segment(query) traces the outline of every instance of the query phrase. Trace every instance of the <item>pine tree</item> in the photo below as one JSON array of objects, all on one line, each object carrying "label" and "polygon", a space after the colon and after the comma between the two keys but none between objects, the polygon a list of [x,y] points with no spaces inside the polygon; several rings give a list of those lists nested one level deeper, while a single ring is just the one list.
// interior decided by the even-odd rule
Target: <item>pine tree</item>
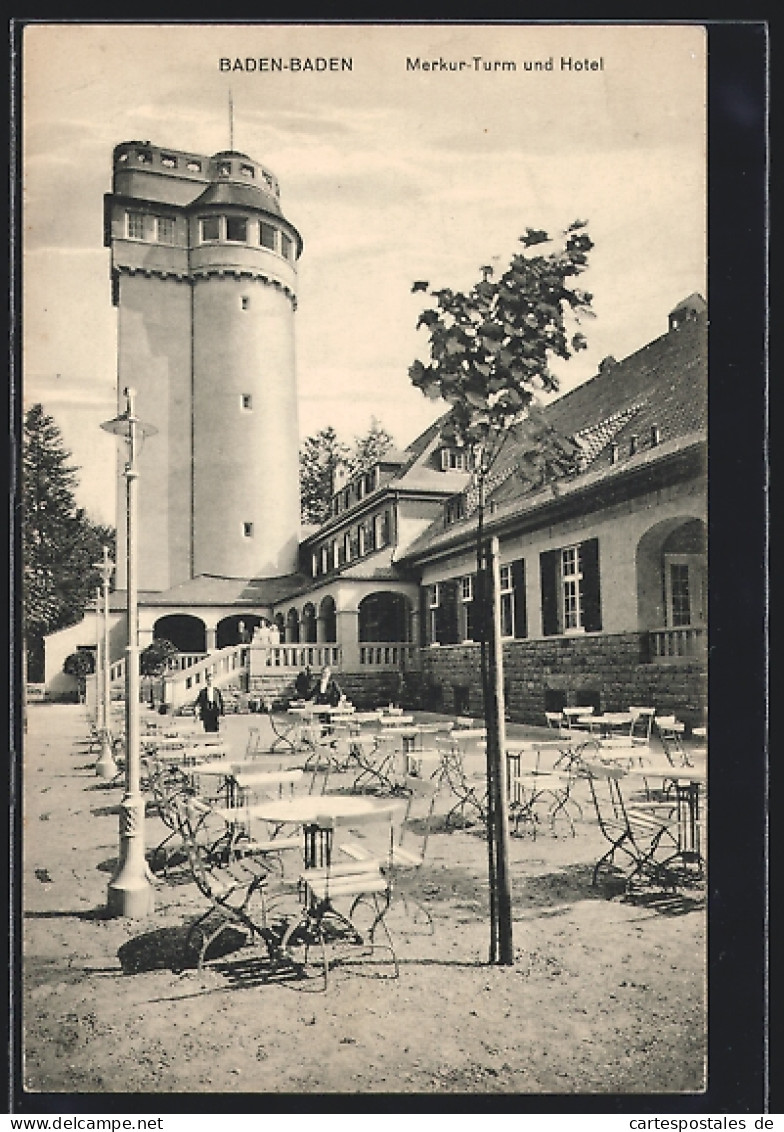
[{"label": "pine tree", "polygon": [[82,508],[77,507],[74,494],[78,483],[77,468],[70,464],[71,454],[65,447],[60,429],[39,403],[27,411],[23,427],[22,481],[23,549],[23,615],[28,661],[28,678],[33,681],[43,680],[43,639],[46,634],[78,622],[101,579],[93,564],[100,560],[103,545],[113,545],[113,530],[91,522]]}]

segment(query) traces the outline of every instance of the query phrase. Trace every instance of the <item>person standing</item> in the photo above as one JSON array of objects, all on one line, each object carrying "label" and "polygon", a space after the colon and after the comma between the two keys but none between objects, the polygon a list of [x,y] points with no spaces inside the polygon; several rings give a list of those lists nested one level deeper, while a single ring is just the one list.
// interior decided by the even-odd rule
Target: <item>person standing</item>
[{"label": "person standing", "polygon": [[295,692],[298,699],[307,700],[311,694],[311,684],[312,680],[310,667],[306,665],[305,669],[299,672],[295,680]]},{"label": "person standing", "polygon": [[213,686],[212,674],[208,672],[205,677],[205,686],[200,690],[196,702],[196,709],[202,721],[205,732],[218,732],[220,716],[224,714],[224,707],[222,695],[219,689]]}]

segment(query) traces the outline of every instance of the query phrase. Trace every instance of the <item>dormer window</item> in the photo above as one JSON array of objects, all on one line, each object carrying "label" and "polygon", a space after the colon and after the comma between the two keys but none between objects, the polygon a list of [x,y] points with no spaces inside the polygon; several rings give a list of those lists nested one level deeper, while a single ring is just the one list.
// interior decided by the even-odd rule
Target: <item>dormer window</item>
[{"label": "dormer window", "polygon": [[466,448],[443,447],[441,450],[441,467],[443,471],[449,471],[453,470],[462,471],[468,471],[470,468],[470,451]]}]

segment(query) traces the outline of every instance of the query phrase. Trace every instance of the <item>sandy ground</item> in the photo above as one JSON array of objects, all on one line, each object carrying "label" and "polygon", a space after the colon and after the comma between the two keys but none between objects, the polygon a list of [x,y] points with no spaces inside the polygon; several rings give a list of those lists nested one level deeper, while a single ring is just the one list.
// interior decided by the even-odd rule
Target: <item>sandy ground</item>
[{"label": "sandy ground", "polygon": [[[206,908],[193,883],[178,870],[156,884],[154,914],[144,921],[106,917],[106,892],[117,859],[119,786],[106,786],[95,776],[82,706],[41,704],[30,707],[24,755],[23,968],[24,1089],[30,1093],[145,1094],[207,1093],[616,1094],[691,1094],[704,1090],[706,1038],[705,887],[686,887],[673,898],[653,889],[630,900],[612,875],[591,886],[592,866],[606,847],[587,803],[573,836],[548,831],[511,838],[515,963],[505,967],[488,965],[487,853],[480,826],[446,830],[439,820],[429,843],[427,864],[408,887],[429,909],[436,929],[431,936],[410,918],[400,901],[389,917],[401,964],[397,980],[384,963],[338,965],[327,993],[316,993],[314,980],[275,974],[262,948],[231,944],[199,973],[182,949],[188,924]],[[235,756],[244,752],[247,729],[258,717],[228,716],[223,729]],[[146,822],[147,846],[156,845],[165,830],[152,810]],[[439,798],[437,814],[448,809],[448,800]]]}]

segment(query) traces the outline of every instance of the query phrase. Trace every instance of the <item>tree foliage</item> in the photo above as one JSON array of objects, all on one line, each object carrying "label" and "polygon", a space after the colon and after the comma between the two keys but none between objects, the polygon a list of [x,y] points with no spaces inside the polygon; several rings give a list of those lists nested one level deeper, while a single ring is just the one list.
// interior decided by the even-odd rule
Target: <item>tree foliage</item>
[{"label": "tree foliage", "polygon": [[333,477],[337,468],[347,462],[350,449],[339,438],[334,428],[330,426],[306,438],[300,450],[300,492],[302,521],[309,524],[320,524],[328,517],[330,501],[333,489]]},{"label": "tree foliage", "polygon": [[374,416],[370,428],[364,436],[354,436],[353,447],[341,440],[332,425],[306,438],[300,450],[300,489],[302,521],[309,524],[322,524],[329,516],[335,473],[339,468],[344,470],[348,478],[359,472],[368,470],[394,446],[393,438]]},{"label": "tree foliage", "polygon": [[156,677],[161,676],[166,670],[168,662],[171,658],[177,655],[179,651],[171,641],[165,638],[159,638],[154,640],[140,652],[140,671],[142,675]]},{"label": "tree foliage", "polygon": [[111,528],[91,522],[83,509],[77,506],[74,495],[78,482],[77,469],[70,464],[71,455],[64,446],[60,430],[40,404],[34,404],[24,418],[22,464],[23,569],[22,588],[24,627],[28,650],[30,680],[42,680],[42,644],[44,635],[79,621],[102,576],[93,565],[101,559],[103,545],[113,548],[114,533]]},{"label": "tree foliage", "polygon": [[[538,394],[558,391],[558,381],[550,366],[553,359],[567,360],[588,343],[578,327],[582,318],[591,315],[592,295],[574,285],[587,266],[592,243],[583,221],[575,221],[562,233],[558,246],[548,251],[536,250],[552,242],[545,231],[529,228],[520,239],[524,250],[515,254],[501,276],[494,281],[492,268],[482,268],[482,279],[466,293],[445,288],[429,292],[437,303],[421,312],[417,325],[428,331],[430,359],[427,364],[417,359],[408,370],[412,383],[430,397],[443,399],[452,407],[441,430],[446,441],[488,452],[511,430],[530,420],[529,429],[520,431],[535,480],[540,474],[550,436],[541,418],[535,424],[530,410]],[[557,455],[562,462],[568,455],[566,448]],[[423,290],[421,281],[412,289]]]}]

